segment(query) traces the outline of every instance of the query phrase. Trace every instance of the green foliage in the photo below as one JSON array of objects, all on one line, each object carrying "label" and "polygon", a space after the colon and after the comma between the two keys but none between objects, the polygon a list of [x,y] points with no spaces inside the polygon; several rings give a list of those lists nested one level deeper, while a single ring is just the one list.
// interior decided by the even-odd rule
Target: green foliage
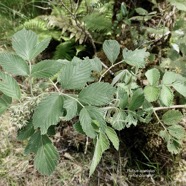
[{"label": "green foliage", "polygon": [[[38,106],[36,108],[34,112],[33,119],[33,124],[35,129],[40,128],[41,134],[46,134],[48,129],[51,125],[55,125],[59,122],[60,118],[63,114],[63,103],[64,101],[62,96],[56,93],[53,93],[40,102]],[[41,119],[42,117],[42,121]]]},{"label": "green foliage", "polygon": [[[94,172],[102,157],[103,153],[113,145],[116,150],[119,150],[119,140],[116,130],[120,130],[143,123],[149,123],[152,119],[154,115],[163,128],[159,134],[167,143],[167,147],[170,152],[174,154],[179,153],[185,134],[184,128],[178,124],[182,118],[181,112],[173,109],[185,107],[182,105],[173,106],[177,91],[182,97],[186,97],[186,79],[181,75],[174,72],[161,70],[161,77],[160,70],[153,68],[144,73],[145,75],[141,76],[141,68],[145,67],[149,53],[145,48],[132,50],[123,49],[123,59],[117,62],[121,48],[116,40],[106,40],[103,45],[103,50],[108,59],[112,63],[110,67],[103,70],[101,60],[97,57],[90,59],[89,58],[81,59],[74,57],[71,61],[63,60],[49,60],[37,61],[36,58],[49,44],[49,38],[38,43],[38,38],[37,34],[29,30],[24,29],[14,34],[12,43],[15,53],[0,53],[0,64],[5,71],[14,75],[23,76],[24,82],[20,88],[16,80],[6,73],[0,72],[0,90],[2,94],[0,101],[0,111],[1,115],[9,106],[13,99],[20,99],[22,91],[27,97],[38,100],[34,104],[34,112],[29,112],[30,116],[22,127],[18,130],[18,139],[23,140],[27,139],[28,143],[25,149],[26,154],[31,153],[35,153],[34,164],[39,172],[46,175],[50,175],[54,170],[59,159],[59,155],[57,150],[48,136],[55,133],[54,127],[63,123],[62,121],[69,121],[76,117],[77,121],[73,126],[76,131],[93,139],[95,143],[95,148],[89,174],[91,176]],[[112,83],[102,81],[104,77],[114,67],[121,64],[127,67],[127,68],[116,73]],[[41,92],[34,92],[34,83],[38,83],[38,79],[43,82],[49,91],[45,93]],[[168,111],[160,118],[156,112],[164,109]],[[99,74],[99,82],[93,75],[95,71]],[[142,82],[149,82],[143,85]],[[139,77],[144,79],[139,81]]]},{"label": "green foliage", "polygon": [[115,91],[115,90],[110,84],[101,82],[97,82],[90,85],[82,90],[79,95],[79,100],[84,103],[96,106],[103,106],[111,102],[112,100],[113,95]]}]

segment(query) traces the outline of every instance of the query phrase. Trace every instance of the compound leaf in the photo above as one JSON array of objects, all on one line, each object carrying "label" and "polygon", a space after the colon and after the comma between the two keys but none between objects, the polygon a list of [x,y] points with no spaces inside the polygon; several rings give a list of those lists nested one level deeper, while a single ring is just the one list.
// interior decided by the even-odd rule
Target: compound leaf
[{"label": "compound leaf", "polygon": [[159,88],[158,87],[150,86],[146,86],[144,90],[144,94],[147,101],[152,102],[157,100],[159,96],[160,92]]},{"label": "compound leaf", "polygon": [[20,99],[21,95],[20,89],[18,84],[12,77],[7,74],[5,74],[1,72],[0,73],[0,91],[1,91],[6,95],[12,98],[19,99]]},{"label": "compound leaf", "polygon": [[0,56],[0,64],[3,68],[6,71],[14,75],[16,75],[27,76],[29,73],[29,69],[28,65],[22,58],[17,55],[9,53],[1,53]]},{"label": "compound leaf", "polygon": [[113,64],[116,60],[117,59],[120,52],[120,47],[119,43],[115,40],[105,40],[103,44],[103,50],[110,62]]},{"label": "compound leaf", "polygon": [[154,85],[154,86],[158,85],[158,83],[160,79],[160,73],[158,69],[154,68],[149,70],[145,73],[145,77],[146,75],[148,82],[151,84],[149,85]]},{"label": "compound leaf", "polygon": [[173,94],[172,90],[168,87],[164,85],[162,85],[162,88],[160,94],[160,99],[162,103],[166,106],[170,106],[172,104],[173,100]]},{"label": "compound leaf", "polygon": [[41,131],[41,134],[46,134],[48,129],[51,125],[56,125],[59,121],[63,114],[63,97],[60,95],[56,93],[52,93],[52,94],[48,96],[39,103],[34,112],[33,117],[33,124],[35,129],[39,127]]},{"label": "compound leaf", "polygon": [[144,68],[146,63],[145,59],[149,56],[149,52],[148,51],[147,53],[145,48],[143,49],[135,49],[134,51],[130,50],[129,50],[125,48],[123,51],[123,58],[126,63],[132,66],[134,66],[140,68]]},{"label": "compound leaf", "polygon": [[58,72],[59,72],[61,67],[62,67],[62,64],[61,64],[54,60],[44,60],[32,66],[32,71],[31,76],[37,78],[49,78],[53,76]]},{"label": "compound leaf", "polygon": [[79,95],[79,100],[84,103],[96,106],[102,106],[109,103],[111,101],[112,101],[114,93],[115,93],[115,88],[111,85],[108,83],[101,82],[97,82],[90,85],[82,90]]},{"label": "compound leaf", "polygon": [[174,125],[180,122],[181,121],[183,116],[181,112],[177,110],[171,110],[167,111],[164,115],[163,113],[162,119],[165,124],[170,125]]}]

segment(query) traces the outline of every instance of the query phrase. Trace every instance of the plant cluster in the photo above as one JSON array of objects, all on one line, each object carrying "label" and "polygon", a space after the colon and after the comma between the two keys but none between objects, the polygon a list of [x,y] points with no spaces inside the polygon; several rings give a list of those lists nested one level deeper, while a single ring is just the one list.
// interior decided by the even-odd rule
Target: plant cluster
[{"label": "plant cluster", "polygon": [[[8,109],[11,103],[16,100],[18,105],[25,105],[27,112],[30,108],[29,116],[22,112],[15,112],[19,115],[21,123],[19,122],[18,139],[28,141],[25,151],[26,154],[31,153],[35,153],[34,164],[37,170],[42,174],[49,175],[54,171],[59,159],[59,154],[51,139],[51,134],[56,125],[65,121],[71,121],[74,117],[78,118],[77,122],[73,125],[75,130],[89,138],[93,139],[95,146],[94,154],[90,168],[90,175],[92,175],[101,159],[102,155],[112,144],[117,151],[119,148],[119,140],[117,131],[144,123],[148,124],[155,116],[158,122],[154,125],[161,125],[162,129],[159,134],[166,142],[168,150],[173,154],[179,153],[185,134],[185,130],[179,123],[184,115],[177,109],[185,108],[185,105],[175,105],[175,97],[178,93],[181,97],[186,97],[186,78],[175,72],[158,68],[148,69],[143,77],[142,72],[147,64],[150,53],[145,48],[132,50],[125,48],[121,50],[120,44],[115,40],[106,40],[103,44],[103,50],[105,54],[110,62],[110,67],[105,69],[102,64],[101,60],[97,57],[91,59],[87,58],[81,59],[74,57],[71,61],[63,60],[48,60],[36,61],[36,57],[48,46],[50,39],[45,39],[39,42],[37,34],[30,30],[23,29],[14,34],[12,38],[12,46],[15,52],[10,52],[0,53],[0,64],[5,72],[0,72],[0,76],[1,80],[0,85],[1,96],[0,101],[0,112],[1,114]],[[126,68],[117,72],[111,83],[103,81],[105,75],[111,71],[115,66],[123,64]],[[35,92],[33,87],[39,80],[45,82],[47,87],[48,91]],[[17,77],[23,77],[23,82],[16,81]],[[21,99],[23,92],[29,99]],[[93,75],[95,71],[99,75],[99,79]],[[121,61],[118,61],[119,55],[123,55]]]}]

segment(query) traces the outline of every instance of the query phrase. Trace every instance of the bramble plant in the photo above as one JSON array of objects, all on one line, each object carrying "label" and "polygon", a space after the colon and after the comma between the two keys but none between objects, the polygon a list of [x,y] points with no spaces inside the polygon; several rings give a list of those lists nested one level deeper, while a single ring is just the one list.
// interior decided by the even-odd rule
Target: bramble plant
[{"label": "bramble plant", "polygon": [[[179,124],[183,116],[181,112],[175,109],[181,108],[185,108],[185,105],[174,105],[174,97],[177,92],[181,96],[186,97],[186,78],[174,72],[160,70],[156,68],[152,68],[145,73],[145,79],[138,83],[141,69],[145,68],[146,62],[150,54],[144,49],[129,50],[125,48],[122,52],[122,60],[118,62],[117,60],[120,54],[121,48],[118,42],[114,40],[106,40],[103,44],[103,51],[112,65],[106,69],[102,69],[102,62],[96,57],[92,59],[86,58],[84,60],[74,57],[72,61],[62,60],[45,60],[37,62],[36,58],[48,45],[51,39],[46,39],[39,42],[36,34],[30,30],[23,29],[14,34],[12,40],[12,46],[15,52],[0,53],[0,64],[5,72],[0,72],[0,90],[2,94],[0,100],[0,113],[3,114],[8,108],[13,109],[13,117],[18,117],[15,121],[18,125],[18,140],[24,140],[28,139],[28,143],[25,149],[26,154],[31,153],[35,153],[34,164],[39,172],[46,175],[50,175],[54,170],[57,165],[59,159],[59,155],[57,150],[50,139],[50,135],[53,131],[55,125],[59,124],[60,121],[69,121],[76,117],[78,120],[74,125],[74,129],[90,138],[94,139],[95,148],[89,174],[92,175],[101,159],[103,153],[110,147],[110,142],[117,151],[119,148],[119,139],[116,132],[125,128],[142,123],[149,123],[155,115],[158,122],[156,125],[161,125],[162,129],[159,134],[166,142],[168,150],[173,154],[179,153],[185,134],[185,129]],[[103,82],[103,78],[114,67],[120,64],[125,64],[127,68],[116,73],[111,83]],[[38,80],[42,80],[47,88],[41,91],[34,87]],[[19,83],[11,76],[22,76],[24,81]],[[93,72],[99,73],[99,81],[93,76]],[[11,106],[12,100],[17,100],[17,103],[13,102],[13,105],[18,104],[20,108]],[[159,111],[163,111],[164,113],[161,118]]]}]

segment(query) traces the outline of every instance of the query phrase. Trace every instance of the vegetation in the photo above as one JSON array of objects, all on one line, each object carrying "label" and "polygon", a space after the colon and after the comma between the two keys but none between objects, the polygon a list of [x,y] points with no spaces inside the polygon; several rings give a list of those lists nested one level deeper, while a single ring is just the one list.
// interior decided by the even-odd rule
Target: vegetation
[{"label": "vegetation", "polygon": [[[0,75],[1,80],[0,85],[1,96],[0,101],[0,114],[9,116],[11,125],[17,127],[17,142],[22,141],[26,146],[23,153],[33,159],[32,165],[38,170],[40,174],[49,176],[55,171],[58,176],[65,176],[60,173],[61,157],[60,151],[65,152],[65,148],[61,148],[61,139],[68,144],[69,137],[75,147],[77,160],[83,158],[90,166],[84,167],[83,162],[79,165],[86,172],[80,171],[86,181],[73,181],[80,184],[88,184],[87,178],[90,184],[101,184],[99,179],[95,182],[91,176],[97,174],[107,175],[109,164],[118,164],[118,166],[113,165],[112,175],[110,179],[112,184],[119,185],[123,182],[131,184],[156,184],[166,184],[176,182],[174,173],[179,169],[177,165],[183,162],[183,172],[185,169],[184,160],[186,128],[185,121],[186,94],[185,59],[185,28],[184,28],[186,5],[184,1],[162,1],[150,0],[144,5],[143,1],[138,2],[128,1],[106,1],[102,0],[90,1],[51,1],[28,1],[27,3],[20,1],[16,4],[7,5],[5,1],[1,3],[4,10],[2,14],[8,21],[2,23],[2,51],[0,55],[0,64],[2,68]],[[13,37],[11,29],[14,16],[19,19],[15,24]],[[65,153],[65,157],[73,164],[74,159],[69,153]],[[0,160],[1,162],[10,153],[5,150]],[[59,184],[68,184],[64,178]],[[64,134],[65,128],[71,136]],[[118,163],[113,154],[119,157]],[[19,11],[16,5],[22,5]],[[74,135],[78,140],[73,142]],[[183,185],[185,180],[179,180]],[[7,174],[7,170],[0,175]],[[28,6],[28,12],[24,7]],[[175,166],[171,168],[173,161]],[[50,185],[56,185],[52,181]],[[89,175],[86,173],[89,168]]]}]

